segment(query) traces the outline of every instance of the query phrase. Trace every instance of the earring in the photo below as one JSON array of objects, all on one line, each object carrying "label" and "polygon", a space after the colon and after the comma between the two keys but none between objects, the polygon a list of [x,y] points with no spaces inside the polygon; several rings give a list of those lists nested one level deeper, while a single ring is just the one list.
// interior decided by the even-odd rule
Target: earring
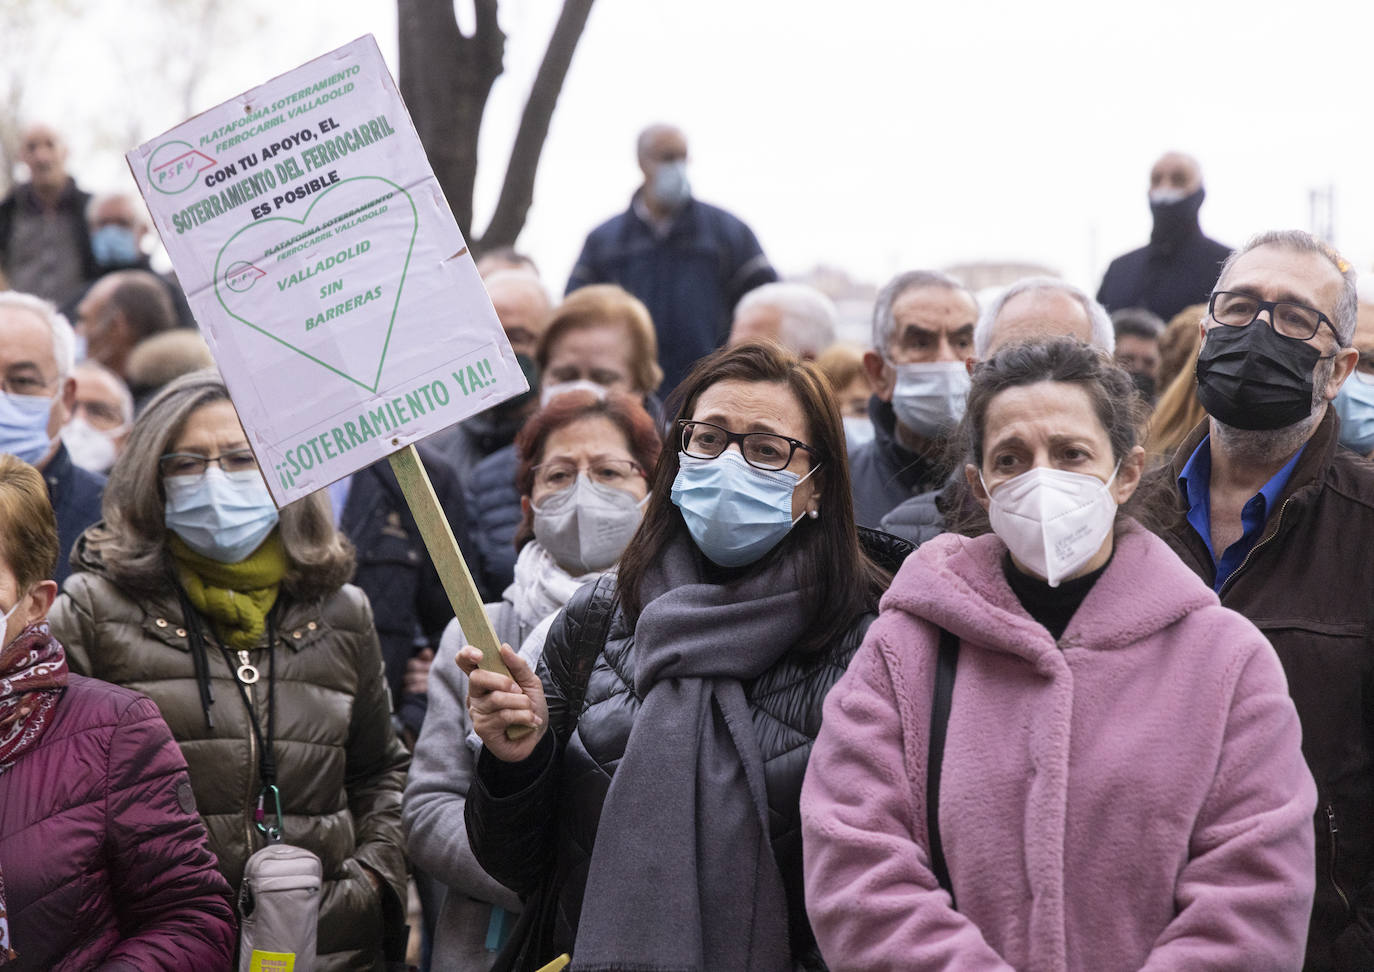
[{"label": "earring", "polygon": [[811,509],[808,513],[809,518],[813,520],[818,519],[819,515],[819,511],[816,509]]}]

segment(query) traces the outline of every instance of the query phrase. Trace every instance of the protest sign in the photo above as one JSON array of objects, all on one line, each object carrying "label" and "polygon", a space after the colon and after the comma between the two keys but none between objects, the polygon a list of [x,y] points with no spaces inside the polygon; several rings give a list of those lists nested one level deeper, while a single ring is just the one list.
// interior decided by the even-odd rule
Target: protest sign
[{"label": "protest sign", "polygon": [[412,443],[528,389],[377,44],[369,34],[197,116],[128,153],[126,157],[218,366],[273,498],[280,507],[388,456],[466,634],[485,653],[483,667],[504,671],[490,625]]},{"label": "protest sign", "polygon": [[212,109],[131,151],[126,157],[224,379],[275,500],[281,506],[528,388],[377,45],[370,34]]}]

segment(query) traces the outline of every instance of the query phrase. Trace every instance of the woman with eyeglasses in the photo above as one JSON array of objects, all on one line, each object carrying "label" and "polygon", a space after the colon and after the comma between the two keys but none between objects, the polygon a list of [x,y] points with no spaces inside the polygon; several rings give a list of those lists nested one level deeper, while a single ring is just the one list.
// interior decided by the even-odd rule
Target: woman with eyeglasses
[{"label": "woman with eyeglasses", "polygon": [[[699,361],[682,386],[672,439],[652,474],[643,523],[621,558],[618,574],[578,591],[552,625],[538,673],[509,646],[501,649],[512,678],[477,669],[476,649],[463,648],[458,661],[470,679],[468,709],[483,746],[467,800],[467,826],[476,858],[494,878],[526,898],[526,909],[500,964],[533,969],[568,951],[577,969],[641,968],[786,970],[821,967],[802,898],[799,790],[824,697],[855,653],[893,569],[910,546],[854,526],[841,417],[819,370],[772,345],[744,344]],[[534,730],[511,739],[512,726]]]},{"label": "woman with eyeglasses", "polygon": [[237,895],[248,856],[275,839],[310,850],[322,860],[325,881],[320,903],[317,970],[379,968],[385,938],[403,928],[406,879],[399,810],[407,757],[392,728],[378,641],[365,595],[347,583],[353,568],[351,549],[334,527],[325,495],[316,493],[277,511],[221,379],[209,369],[174,380],[139,415],[103,495],[103,521],[84,533],[73,555],[74,570],[51,614],[52,630],[67,648],[72,670],[138,689],[156,702],[188,762],[194,798],[222,872]]},{"label": "woman with eyeglasses", "polygon": [[[648,481],[663,445],[655,422],[633,397],[616,391],[601,395],[577,389],[558,396],[526,423],[515,441],[521,459],[515,476],[524,516],[515,534],[519,548],[512,585],[486,609],[499,641],[514,646],[529,667],[537,666],[552,619],[581,586],[613,568],[641,521]],[[472,855],[464,823],[464,809],[480,742],[465,708],[469,681],[455,659],[467,641],[457,621],[450,623],[431,671],[428,708],[406,788],[403,818],[411,861],[448,887],[433,942],[432,967],[476,970],[489,968],[521,908],[517,896],[485,873]]]}]

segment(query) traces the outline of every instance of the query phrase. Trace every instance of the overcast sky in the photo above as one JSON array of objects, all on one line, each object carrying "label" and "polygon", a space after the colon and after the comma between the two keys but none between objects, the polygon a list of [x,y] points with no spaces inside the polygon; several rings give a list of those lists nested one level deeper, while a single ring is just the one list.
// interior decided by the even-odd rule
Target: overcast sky
[{"label": "overcast sky", "polygon": [[[520,246],[534,255],[554,291],[560,291],[588,229],[625,207],[638,178],[633,137],[647,122],[673,120],[689,134],[694,191],[746,219],[785,276],[826,263],[878,284],[897,271],[981,259],[1037,261],[1094,290],[1108,259],[1147,240],[1146,173],[1155,156],[1174,146],[1200,158],[1208,195],[1201,218],[1207,234],[1232,245],[1263,229],[1309,225],[1309,190],[1335,185],[1335,241],[1363,272],[1374,267],[1374,122],[1370,118],[1369,52],[1374,35],[1374,3],[1358,0],[1318,4],[1268,0],[1207,0],[1140,2],[986,0],[980,3],[778,0],[597,0],[567,80],[540,167],[533,208]],[[396,9],[383,0],[275,6],[233,50],[214,51],[205,63],[195,108],[204,109],[361,34],[372,32],[396,72]],[[136,103],[144,140],[183,120],[171,94],[98,83],[126,13],[111,3],[65,40],[51,77],[37,78],[31,112],[75,125],[109,105]],[[503,0],[508,66],[489,103],[479,174],[478,224],[490,209],[525,94],[557,11],[556,0]],[[72,168],[88,187],[133,186],[120,159],[94,152],[76,135]]]}]

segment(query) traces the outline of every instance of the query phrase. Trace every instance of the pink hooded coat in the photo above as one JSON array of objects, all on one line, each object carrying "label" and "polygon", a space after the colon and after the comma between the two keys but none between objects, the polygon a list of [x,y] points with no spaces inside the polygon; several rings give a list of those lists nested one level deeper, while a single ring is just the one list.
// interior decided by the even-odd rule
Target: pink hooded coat
[{"label": "pink hooded coat", "polygon": [[[1230,610],[1159,540],[1130,522],[1119,532],[1114,556],[1058,642],[1024,610],[1003,576],[1004,544],[992,534],[975,539],[946,534],[924,545],[904,563],[849,671],[830,693],[802,792],[807,909],[830,969],[1090,970],[1171,969],[1297,970],[1301,966],[1314,885],[1313,815],[1316,791],[1300,752],[1299,725],[1276,654],[1252,623]],[[925,800],[929,727],[938,639],[937,624],[962,639],[941,777],[939,821],[958,911],[934,878],[927,849]]]}]

